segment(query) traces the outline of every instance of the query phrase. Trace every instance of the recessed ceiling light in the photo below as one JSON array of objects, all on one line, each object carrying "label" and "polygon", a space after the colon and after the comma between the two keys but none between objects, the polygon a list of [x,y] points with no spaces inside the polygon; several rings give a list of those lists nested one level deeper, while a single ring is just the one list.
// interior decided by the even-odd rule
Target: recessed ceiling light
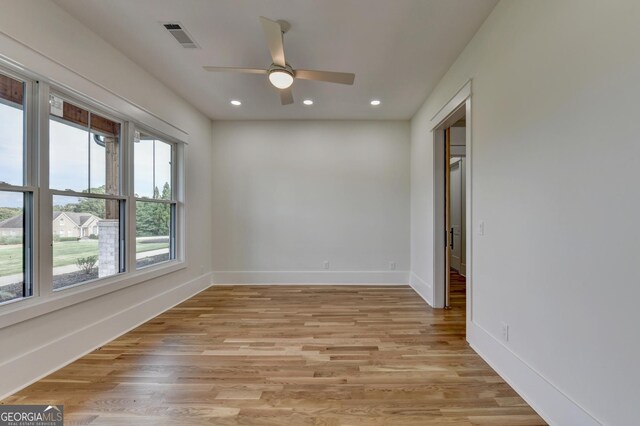
[{"label": "recessed ceiling light", "polygon": [[380,102],[382,101],[375,99],[370,102],[370,104],[373,106],[378,106],[382,103]]},{"label": "recessed ceiling light", "polygon": [[238,106],[242,105],[241,101],[237,100],[231,100],[232,101],[230,103],[234,106]]},{"label": "recessed ceiling light", "polygon": [[308,105],[309,106],[314,104],[313,100],[307,99],[303,101],[304,105]]}]

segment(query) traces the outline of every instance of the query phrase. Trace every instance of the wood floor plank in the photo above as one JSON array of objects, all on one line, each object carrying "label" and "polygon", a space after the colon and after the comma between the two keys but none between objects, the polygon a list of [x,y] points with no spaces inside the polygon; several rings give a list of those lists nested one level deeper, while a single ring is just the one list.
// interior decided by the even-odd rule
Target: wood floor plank
[{"label": "wood floor plank", "polygon": [[69,424],[293,425],[330,426],[355,425],[542,425],[546,424],[465,342],[464,277],[452,275],[452,310],[431,310],[410,287],[398,286],[216,286],[205,291],[8,398],[4,403],[63,403]]}]

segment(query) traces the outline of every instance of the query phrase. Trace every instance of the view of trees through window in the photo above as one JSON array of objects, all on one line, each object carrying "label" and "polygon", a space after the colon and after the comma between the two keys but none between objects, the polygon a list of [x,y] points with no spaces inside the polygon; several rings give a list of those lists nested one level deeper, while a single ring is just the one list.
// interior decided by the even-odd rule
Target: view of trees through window
[{"label": "view of trees through window", "polygon": [[[135,127],[133,123],[117,118],[118,112],[103,113],[93,107],[93,101],[72,99],[45,80],[37,82],[28,78],[18,77],[12,71],[0,70],[0,304],[32,296],[34,286],[45,293],[124,273],[129,265],[141,268],[176,259],[176,215],[178,203],[174,194],[176,145]],[[134,127],[131,140],[122,132],[125,125]],[[40,89],[49,94],[48,102],[40,102]],[[132,148],[133,157],[123,156],[124,148]],[[132,167],[133,176],[123,173],[125,166]],[[130,224],[135,221],[135,234],[129,234]],[[37,118],[48,113],[48,121]],[[34,266],[34,257],[41,263]],[[124,188],[133,188],[132,194]]]},{"label": "view of trees through window", "polygon": [[[174,209],[169,201],[172,200],[172,146],[151,136],[141,132],[134,146],[134,181],[136,201],[136,264],[138,268],[169,260],[172,256],[171,250],[172,218]],[[150,244],[155,246],[163,244],[162,248],[151,251],[144,249]]]}]

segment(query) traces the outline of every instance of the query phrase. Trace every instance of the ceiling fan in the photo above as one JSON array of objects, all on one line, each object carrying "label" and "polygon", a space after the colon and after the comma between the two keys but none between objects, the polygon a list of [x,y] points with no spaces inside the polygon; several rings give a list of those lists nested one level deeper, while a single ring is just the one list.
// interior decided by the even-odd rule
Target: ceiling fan
[{"label": "ceiling fan", "polygon": [[338,72],[294,69],[286,62],[284,53],[283,38],[283,34],[287,32],[290,26],[286,21],[273,21],[264,17],[260,17],[268,48],[272,58],[273,63],[266,69],[262,69],[231,67],[221,67],[205,66],[204,69],[213,72],[234,72],[252,74],[264,74],[268,75],[269,80],[272,85],[280,90],[281,101],[282,105],[292,104],[294,102],[291,87],[295,79],[313,80],[350,85],[354,84],[355,74]]}]

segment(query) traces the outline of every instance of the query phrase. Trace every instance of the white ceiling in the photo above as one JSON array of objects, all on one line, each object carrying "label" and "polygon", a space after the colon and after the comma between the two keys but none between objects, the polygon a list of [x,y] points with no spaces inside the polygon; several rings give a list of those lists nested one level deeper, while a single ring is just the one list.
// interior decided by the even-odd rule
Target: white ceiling
[{"label": "white ceiling", "polygon": [[[220,120],[227,119],[410,119],[495,6],[497,0],[165,0],[53,0],[58,4],[211,118]],[[271,62],[258,16],[288,20],[292,27],[285,36],[285,55],[293,68],[354,72],[356,77],[354,86],[297,80],[292,87],[296,104],[281,106],[277,93],[264,76],[204,72],[203,65],[267,68]],[[202,49],[183,49],[159,23],[178,20],[193,37]],[[369,103],[372,98],[380,99],[383,105],[373,108]],[[230,106],[230,99],[242,100],[242,107]],[[303,106],[302,99],[314,99],[313,107]]]}]

